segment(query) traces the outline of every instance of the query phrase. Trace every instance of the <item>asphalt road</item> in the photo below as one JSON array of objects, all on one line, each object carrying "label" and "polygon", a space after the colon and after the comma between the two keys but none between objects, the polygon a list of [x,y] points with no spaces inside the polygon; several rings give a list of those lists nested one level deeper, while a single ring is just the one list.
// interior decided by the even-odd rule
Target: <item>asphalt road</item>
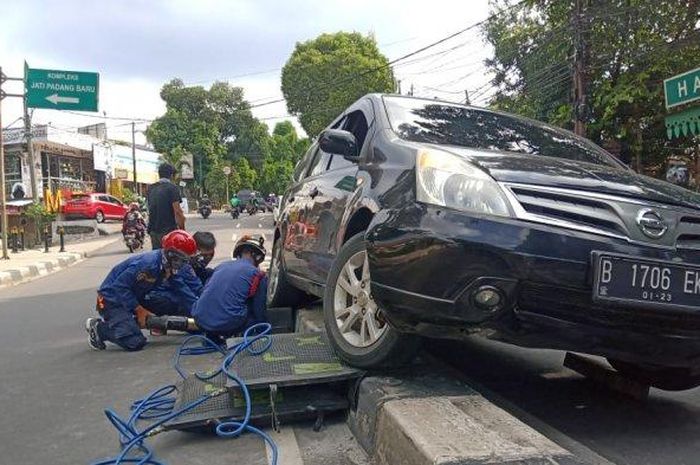
[{"label": "asphalt road", "polygon": [[[100,251],[92,258],[52,275],[0,291],[0,446],[0,464],[86,464],[118,452],[117,435],[102,412],[108,406],[123,414],[127,413],[130,403],[157,387],[177,381],[177,375],[171,367],[171,358],[182,336],[154,337],[143,352],[127,353],[112,347],[108,351],[96,352],[87,347],[84,319],[94,314],[95,290],[112,266],[127,257],[126,248],[119,242]],[[325,428],[314,434],[309,424],[283,426],[281,434],[272,434],[281,447],[285,465],[366,465],[366,457],[352,437],[343,419],[327,420]],[[167,432],[148,440],[160,458],[170,465],[227,463],[268,464],[268,458],[262,440],[250,435],[230,440],[199,434]],[[219,242],[215,263],[229,258],[235,240],[244,233],[270,233],[272,225],[271,214],[243,216],[237,221],[218,211],[207,220],[188,218],[188,231],[211,230]]]}]

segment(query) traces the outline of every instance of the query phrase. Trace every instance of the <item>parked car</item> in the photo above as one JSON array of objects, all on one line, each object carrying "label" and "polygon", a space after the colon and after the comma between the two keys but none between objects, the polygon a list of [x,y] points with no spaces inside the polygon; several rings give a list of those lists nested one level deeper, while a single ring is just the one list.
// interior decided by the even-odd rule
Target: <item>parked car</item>
[{"label": "parked car", "polygon": [[128,206],[123,203],[118,199],[110,195],[102,193],[90,193],[88,194],[73,194],[71,199],[64,204],[63,209],[64,215],[69,218],[74,218],[76,217],[94,219],[101,224],[107,219],[116,219],[121,220],[129,209]]},{"label": "parked car", "polygon": [[368,95],[351,106],[324,131],[295,168],[293,183],[283,196],[273,247],[268,300],[275,305],[297,303],[309,295],[322,297],[326,330],[339,356],[355,366],[370,367],[406,362],[416,353],[421,336],[459,338],[474,334],[523,346],[567,350],[603,356],[624,375],[663,389],[685,389],[700,385],[700,196],[680,187],[637,174],[589,140],[533,120],[494,111],[438,101],[387,95]]}]

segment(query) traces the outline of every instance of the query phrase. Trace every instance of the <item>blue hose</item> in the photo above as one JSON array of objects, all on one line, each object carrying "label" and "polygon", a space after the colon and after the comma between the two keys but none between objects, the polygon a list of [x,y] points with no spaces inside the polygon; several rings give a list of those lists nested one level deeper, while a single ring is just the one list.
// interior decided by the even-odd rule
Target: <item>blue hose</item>
[{"label": "blue hose", "polygon": [[[143,398],[131,403],[131,414],[127,420],[121,419],[112,409],[106,409],[105,414],[118,432],[122,450],[118,456],[95,462],[91,465],[115,465],[126,464],[149,465],[165,465],[153,458],[153,452],[145,443],[146,438],[161,431],[162,425],[198,406],[210,398],[226,393],[226,389],[217,390],[207,394],[173,412],[176,400],[172,395],[176,390],[175,385],[167,385],[155,390]],[[246,350],[252,355],[260,355],[271,346],[272,340],[269,336],[272,327],[267,323],[260,323],[251,326],[244,332],[243,341],[236,345],[228,352],[210,339],[200,335],[191,335],[184,340],[175,354],[174,367],[183,379],[188,375],[179,365],[181,356],[206,354],[220,351],[225,357],[220,368],[213,373],[204,374],[194,373],[199,379],[206,380],[213,378],[222,372],[239,386],[245,401],[245,414],[242,421],[221,421],[216,427],[215,432],[219,437],[228,438],[238,437],[246,431],[259,435],[270,447],[272,454],[272,465],[277,465],[278,449],[273,439],[263,431],[250,425],[251,407],[250,393],[245,383],[229,367],[237,355]],[[142,431],[138,430],[136,424],[140,420],[157,420]],[[197,340],[201,342],[200,346],[191,346],[191,342]],[[257,341],[263,341],[258,347],[253,347]]]}]

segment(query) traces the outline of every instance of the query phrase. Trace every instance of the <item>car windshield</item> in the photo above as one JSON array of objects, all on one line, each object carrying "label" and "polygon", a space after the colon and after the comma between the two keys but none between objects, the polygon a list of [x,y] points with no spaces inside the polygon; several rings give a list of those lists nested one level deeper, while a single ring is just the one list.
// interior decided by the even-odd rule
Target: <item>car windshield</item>
[{"label": "car windshield", "polygon": [[617,167],[621,167],[607,152],[588,141],[572,134],[528,119],[505,115],[490,111],[441,102],[401,97],[384,97],[391,127],[402,139],[415,142],[460,146],[483,150],[501,151],[532,155],[539,155]]}]

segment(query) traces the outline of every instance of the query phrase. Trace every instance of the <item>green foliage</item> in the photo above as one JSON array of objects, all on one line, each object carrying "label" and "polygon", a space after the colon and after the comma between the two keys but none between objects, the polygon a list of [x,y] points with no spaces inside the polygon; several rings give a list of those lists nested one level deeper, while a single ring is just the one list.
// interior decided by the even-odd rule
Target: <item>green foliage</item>
[{"label": "green foliage", "polygon": [[287,102],[289,112],[298,116],[302,126],[309,136],[315,136],[348,106],[363,95],[373,92],[391,92],[394,88],[394,78],[386,57],[380,53],[373,37],[366,37],[359,33],[338,32],[334,34],[322,34],[315,39],[298,44],[282,70],[282,91]]},{"label": "green foliage", "polygon": [[256,185],[257,178],[257,174],[248,161],[246,157],[241,157],[236,161],[234,169],[240,180],[240,189],[255,189]]},{"label": "green foliage", "polygon": [[120,200],[126,204],[128,204],[132,202],[137,202],[138,200],[138,195],[130,189],[125,187],[122,190],[122,199]]},{"label": "green foliage", "polygon": [[44,204],[35,202],[29,205],[25,208],[25,212],[26,216],[35,221],[37,225],[39,230],[43,230],[43,227],[48,225],[56,219],[56,214],[49,211]]},{"label": "green foliage", "polygon": [[[700,16],[700,3],[694,0],[592,0],[586,3],[581,25],[583,43],[587,45],[585,56],[588,100],[587,135],[595,141],[618,140],[622,147],[622,157],[628,162],[638,155],[647,166],[659,165],[674,150],[673,146],[691,146],[690,138],[667,142],[663,120],[665,115],[663,89],[663,79],[695,67],[700,53],[700,31],[697,27]],[[519,7],[509,9],[485,26],[485,38],[494,46],[494,57],[486,62],[495,75],[494,83],[499,89],[490,102],[492,107],[521,114],[570,128],[574,117],[571,95],[572,63],[575,51],[574,16],[574,2],[530,0]],[[492,9],[499,10],[514,4],[516,0],[491,0]]]}]

